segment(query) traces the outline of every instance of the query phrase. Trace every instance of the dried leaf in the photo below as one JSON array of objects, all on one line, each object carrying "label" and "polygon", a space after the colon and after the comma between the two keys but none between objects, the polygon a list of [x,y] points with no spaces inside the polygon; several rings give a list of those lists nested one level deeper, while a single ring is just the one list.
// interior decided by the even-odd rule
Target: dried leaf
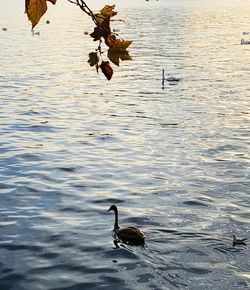
[{"label": "dried leaf", "polygon": [[115,50],[111,48],[110,48],[107,55],[111,62],[112,62],[116,65],[119,66],[119,61],[122,60],[122,61],[127,60],[132,60],[131,56],[130,56],[128,51],[126,50]]},{"label": "dried leaf", "polygon": [[[45,13],[47,10],[47,1],[45,0],[25,0],[25,13],[27,13],[28,19],[31,21],[32,25],[32,30],[37,25],[41,18]],[[57,0],[47,0],[50,2],[55,5]]]},{"label": "dried leaf", "polygon": [[99,11],[101,12],[96,14],[95,15],[95,16],[97,20],[99,25],[103,25],[102,24],[105,19],[109,19],[117,14],[117,12],[113,11],[115,7],[115,5],[109,6],[110,5],[105,5],[103,9]]},{"label": "dried leaf", "polygon": [[106,44],[110,47],[108,51],[108,55],[107,55],[111,62],[112,62],[116,65],[119,66],[119,64],[120,60],[124,61],[125,60],[132,60],[132,59],[127,50],[127,49],[130,45],[133,42],[131,41],[126,41],[122,39],[116,39],[116,37],[112,36],[109,36],[106,42]]},{"label": "dried leaf", "polygon": [[109,81],[111,79],[113,74],[113,70],[109,63],[109,61],[102,61],[101,65],[100,66],[100,67],[102,71],[102,72]]},{"label": "dried leaf", "polygon": [[102,36],[106,40],[111,33],[110,24],[110,19],[108,18],[104,20],[102,24],[97,26],[94,28],[94,32],[89,35],[93,38],[94,38],[94,41],[100,40]]},{"label": "dried leaf", "polygon": [[103,7],[101,11],[100,9],[100,13],[104,15],[105,16],[113,17],[114,16],[118,13],[114,11],[115,5],[110,5],[112,6],[106,5],[105,4],[104,9]]},{"label": "dried leaf", "polygon": [[110,46],[112,49],[117,50],[125,50],[130,46],[133,41],[128,41],[121,39],[116,39],[116,41],[112,43],[112,46]]},{"label": "dried leaf", "polygon": [[114,34],[110,34],[105,40],[106,45],[109,47],[113,47],[115,44],[117,40],[117,38]]},{"label": "dried leaf", "polygon": [[25,4],[26,10],[25,12],[27,13],[28,17],[32,24],[32,29],[37,25],[41,17],[43,16],[47,9],[47,4],[46,0],[26,0]]},{"label": "dried leaf", "polygon": [[99,25],[103,25],[102,24],[106,17],[102,14],[101,13],[97,13],[96,15],[95,13],[95,17]]},{"label": "dried leaf", "polygon": [[88,62],[92,68],[93,65],[94,66],[98,65],[99,59],[99,57],[97,52],[92,52],[90,53],[89,54],[89,58]]}]

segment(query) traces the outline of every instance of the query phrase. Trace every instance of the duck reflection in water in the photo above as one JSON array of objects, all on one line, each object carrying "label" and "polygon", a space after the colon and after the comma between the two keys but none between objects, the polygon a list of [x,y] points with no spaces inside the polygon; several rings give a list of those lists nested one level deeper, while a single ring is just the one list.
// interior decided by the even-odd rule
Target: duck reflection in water
[{"label": "duck reflection in water", "polygon": [[121,242],[130,245],[138,246],[139,245],[144,245],[146,236],[145,235],[141,230],[137,228],[132,226],[126,227],[121,228],[118,223],[118,209],[116,205],[111,205],[108,211],[114,211],[115,215],[114,231],[116,239],[114,241],[115,247],[119,249],[119,247],[118,243]]}]

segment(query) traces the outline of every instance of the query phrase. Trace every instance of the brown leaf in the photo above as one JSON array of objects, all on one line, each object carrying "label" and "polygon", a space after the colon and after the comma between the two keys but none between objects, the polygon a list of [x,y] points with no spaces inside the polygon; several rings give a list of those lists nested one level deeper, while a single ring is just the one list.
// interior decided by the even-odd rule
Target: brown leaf
[{"label": "brown leaf", "polygon": [[115,5],[109,6],[110,5],[105,5],[103,9],[99,11],[101,12],[100,13],[104,15],[105,16],[113,17],[114,16],[118,13],[114,11]]},{"label": "brown leaf", "polygon": [[133,41],[128,41],[121,39],[116,39],[113,43],[112,41],[112,45],[110,47],[115,50],[125,50],[130,46]]},{"label": "brown leaf", "polygon": [[125,60],[132,60],[131,56],[130,56],[128,51],[126,50],[115,50],[111,48],[110,48],[107,55],[111,62],[112,62],[116,65],[119,66],[119,64],[120,60],[124,61]]},{"label": "brown leaf", "polygon": [[109,36],[111,34],[110,23],[110,18],[116,15],[118,13],[114,11],[115,5],[109,6],[110,5],[105,5],[104,7],[99,13],[95,14],[95,18],[97,22],[97,26],[95,27],[94,32],[89,35],[93,38],[95,42],[103,37],[106,40]]},{"label": "brown leaf", "polygon": [[96,14],[95,13],[95,17],[99,25],[103,25],[102,24],[105,19],[109,19],[117,14],[117,12],[113,11],[115,7],[115,5],[109,6],[110,5],[105,5],[103,9],[99,11],[101,12]]},{"label": "brown leaf", "polygon": [[110,35],[107,40],[106,43],[110,48],[109,47],[108,53],[107,55],[111,62],[112,62],[116,65],[119,66],[119,64],[120,60],[124,61],[125,60],[132,60],[132,59],[127,50],[127,49],[130,45],[133,42],[131,41],[126,41],[122,39],[116,39],[116,37],[112,37],[112,35]]},{"label": "brown leaf", "polygon": [[89,58],[88,63],[91,65],[89,66],[94,66],[98,65],[99,59],[98,53],[96,52],[92,52],[90,53],[89,54]]},{"label": "brown leaf", "polygon": [[[47,1],[45,0],[25,0],[25,13],[27,13],[28,19],[31,21],[32,25],[32,30],[37,25],[41,18],[45,13],[47,10]],[[47,0],[50,2],[55,5],[57,0]]]},{"label": "brown leaf", "polygon": [[90,35],[93,39],[95,41],[99,40],[102,36],[102,29],[98,26],[97,25],[94,29],[94,30]]},{"label": "brown leaf", "polygon": [[117,38],[114,34],[110,34],[105,40],[106,45],[109,47],[113,47],[117,40]]},{"label": "brown leaf", "polygon": [[29,20],[31,21],[32,25],[32,30],[37,25],[40,19],[44,14],[47,10],[47,4],[46,0],[26,0],[25,5],[26,9],[25,13],[26,11]]},{"label": "brown leaf", "polygon": [[102,36],[106,40],[111,33],[110,24],[110,18],[108,17],[100,24],[94,28],[94,32],[89,35],[93,38],[94,38],[94,41],[101,39]]},{"label": "brown leaf", "polygon": [[102,61],[101,65],[100,66],[100,67],[102,71],[102,72],[109,81],[111,79],[113,74],[113,70],[109,63],[109,61]]}]

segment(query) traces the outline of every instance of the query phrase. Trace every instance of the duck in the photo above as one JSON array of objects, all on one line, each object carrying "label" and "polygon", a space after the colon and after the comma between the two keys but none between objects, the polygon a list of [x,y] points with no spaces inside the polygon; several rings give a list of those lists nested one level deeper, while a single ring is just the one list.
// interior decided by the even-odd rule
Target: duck
[{"label": "duck", "polygon": [[250,44],[250,41],[242,39],[241,40],[241,44]]},{"label": "duck", "polygon": [[142,245],[145,243],[145,239],[146,237],[143,231],[137,228],[132,226],[126,227],[120,227],[118,223],[118,209],[116,205],[111,205],[108,211],[114,211],[115,215],[114,232],[119,240],[123,242],[124,243],[131,245]]},{"label": "duck", "polygon": [[32,34],[33,36],[36,35],[40,35],[40,31],[34,32],[36,31],[32,30]]},{"label": "duck", "polygon": [[164,88],[164,86],[165,80],[169,82],[169,84],[177,84],[180,80],[180,78],[174,77],[173,76],[171,77],[165,78],[165,71],[166,70],[162,69],[162,88]]},{"label": "duck", "polygon": [[166,79],[168,82],[178,82],[181,80],[178,78],[174,77],[170,77]]},{"label": "duck", "polygon": [[244,242],[249,238],[237,239],[235,234],[234,236],[233,234],[233,246],[238,245],[246,245],[244,246],[248,245]]}]

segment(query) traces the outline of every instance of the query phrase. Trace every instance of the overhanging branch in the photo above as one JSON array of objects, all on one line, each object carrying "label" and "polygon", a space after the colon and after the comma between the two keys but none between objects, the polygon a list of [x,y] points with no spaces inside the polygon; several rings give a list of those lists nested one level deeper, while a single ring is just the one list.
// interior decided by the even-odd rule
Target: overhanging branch
[{"label": "overhanging branch", "polygon": [[98,22],[93,12],[88,6],[85,1],[81,0],[67,0],[67,1],[76,5],[79,6],[82,11],[92,18],[93,22],[98,26]]}]

